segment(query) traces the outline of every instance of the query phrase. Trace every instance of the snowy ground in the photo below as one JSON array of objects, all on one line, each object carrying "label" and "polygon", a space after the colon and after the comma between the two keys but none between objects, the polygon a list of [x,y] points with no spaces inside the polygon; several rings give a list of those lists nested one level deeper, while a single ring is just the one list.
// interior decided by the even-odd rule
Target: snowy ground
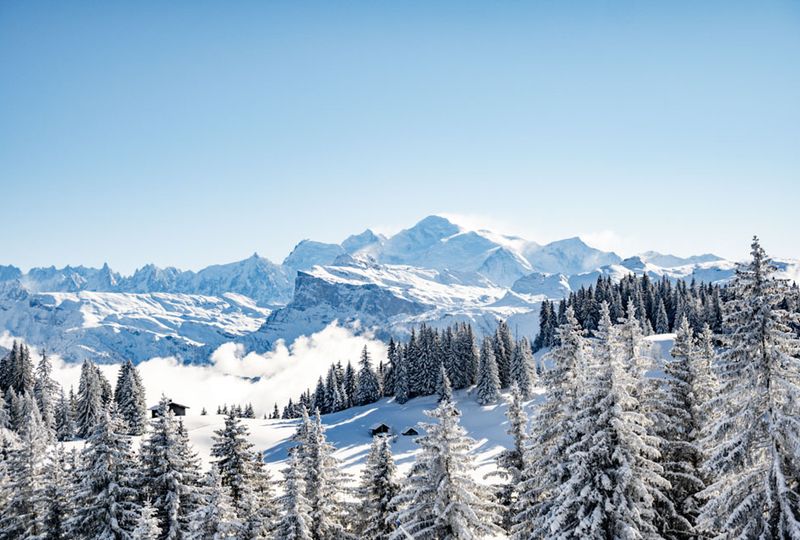
[{"label": "snowy ground", "polygon": [[[413,462],[417,448],[415,437],[400,435],[406,428],[428,421],[423,411],[436,408],[436,395],[409,400],[406,404],[399,404],[392,398],[385,398],[373,404],[322,416],[328,439],[337,449],[336,454],[341,460],[346,471],[357,476],[363,465],[371,440],[370,427],[375,424],[384,423],[390,426],[393,432],[393,451],[401,473],[407,472]],[[490,406],[480,407],[468,390],[454,392],[454,397],[462,414],[462,425],[476,442],[473,452],[476,459],[475,477],[482,482],[487,473],[493,470],[495,456],[510,443],[505,415],[506,405],[505,400]],[[263,452],[265,461],[276,476],[283,467],[298,420],[242,419],[250,433],[250,439],[256,450]],[[207,467],[210,462],[209,454],[215,431],[224,425],[224,416],[213,414],[202,416],[196,407],[183,419],[194,447]],[[668,357],[674,338],[674,333],[647,337],[652,346],[650,353],[656,362],[648,375],[655,377],[663,376],[662,361]],[[544,388],[537,388],[535,397],[525,405],[530,417],[544,393]],[[238,402],[236,396],[214,396],[219,401]],[[69,446],[81,446],[82,442],[74,442]]]}]

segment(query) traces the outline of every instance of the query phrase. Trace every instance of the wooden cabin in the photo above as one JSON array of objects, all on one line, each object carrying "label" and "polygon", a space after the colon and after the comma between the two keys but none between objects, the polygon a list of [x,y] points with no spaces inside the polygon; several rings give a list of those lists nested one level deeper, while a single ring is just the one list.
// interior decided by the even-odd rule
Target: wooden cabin
[{"label": "wooden cabin", "polygon": [[[176,416],[186,416],[186,412],[189,406],[171,401],[169,403],[169,410]],[[160,413],[160,407],[161,406],[157,405],[150,408],[152,418],[157,418]]]},{"label": "wooden cabin", "polygon": [[404,436],[418,436],[419,434],[418,430],[413,427],[409,427],[400,433]]},{"label": "wooden cabin", "polygon": [[384,423],[373,424],[370,428],[370,432],[371,436],[382,435],[391,433],[391,427]]}]

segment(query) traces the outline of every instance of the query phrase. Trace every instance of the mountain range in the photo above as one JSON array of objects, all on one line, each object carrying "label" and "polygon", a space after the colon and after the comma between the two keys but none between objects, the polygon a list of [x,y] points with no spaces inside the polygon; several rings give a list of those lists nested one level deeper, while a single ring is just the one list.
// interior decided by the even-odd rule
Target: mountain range
[{"label": "mountain range", "polygon": [[[81,266],[34,268],[26,272],[14,266],[0,266],[0,329],[75,362],[88,357],[100,362],[141,361],[154,356],[176,356],[187,362],[205,362],[213,349],[228,341],[242,342],[250,350],[262,351],[271,348],[278,339],[288,340],[317,331],[336,321],[357,331],[374,331],[380,337],[406,334],[412,325],[423,322],[438,325],[464,320],[472,323],[479,332],[492,330],[498,318],[507,319],[518,334],[535,334],[541,300],[562,298],[571,291],[594,283],[601,274],[617,279],[630,273],[717,282],[729,279],[736,265],[710,253],[686,258],[649,251],[624,260],[617,254],[593,248],[576,237],[541,245],[519,237],[466,228],[440,216],[431,216],[389,237],[368,230],[347,238],[339,244],[302,240],[279,265],[255,254],[239,262],[210,266],[197,272],[146,265],[125,277],[105,265],[100,269]],[[797,273],[798,261],[782,261],[787,274]]]}]

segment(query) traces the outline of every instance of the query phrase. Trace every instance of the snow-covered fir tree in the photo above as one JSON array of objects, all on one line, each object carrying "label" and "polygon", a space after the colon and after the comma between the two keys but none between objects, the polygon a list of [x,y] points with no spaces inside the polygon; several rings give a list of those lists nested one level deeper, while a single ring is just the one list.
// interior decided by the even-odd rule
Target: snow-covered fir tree
[{"label": "snow-covered fir tree", "polygon": [[452,400],[452,388],[448,374],[446,369],[443,364],[440,368],[439,378],[437,382],[437,394],[440,401],[448,400]]},{"label": "snow-covered fir tree", "polygon": [[517,507],[520,486],[522,481],[525,468],[525,454],[528,444],[528,417],[524,409],[523,396],[516,382],[512,382],[510,396],[506,413],[509,426],[507,433],[512,437],[512,446],[499,454],[497,458],[497,471],[488,476],[498,476],[503,480],[496,497],[502,509],[502,525],[507,530],[511,530]]},{"label": "snow-covered fir tree", "polygon": [[62,389],[55,408],[55,433],[58,441],[69,441],[75,438],[77,429],[72,414],[72,409],[66,396]]},{"label": "snow-covered fir tree", "polygon": [[222,487],[219,473],[213,466],[206,476],[201,490],[202,496],[201,505],[192,513],[191,530],[187,538],[191,540],[213,540],[236,539],[236,535],[240,525],[236,518],[230,499],[229,492]]},{"label": "snow-covered fir tree", "polygon": [[786,281],[776,277],[776,269],[755,237],[751,247],[752,261],[739,266],[730,287],[732,297],[725,305],[725,340],[727,348],[718,359],[722,390],[709,409],[713,415],[707,438],[708,450],[707,471],[713,481],[703,494],[707,500],[698,519],[700,528],[708,534],[718,533],[720,538],[759,538],[788,539],[800,538],[800,496],[798,492],[800,449],[800,427],[798,411],[800,398],[800,343],[791,325],[798,323],[797,316],[779,307],[790,290]]},{"label": "snow-covered fir tree", "polygon": [[478,373],[478,380],[475,389],[475,393],[477,402],[482,405],[487,405],[495,402],[499,399],[500,393],[500,383],[497,366],[494,353],[494,342],[491,338],[485,337],[483,343],[480,354],[480,365]]},{"label": "snow-covered fir tree", "polygon": [[142,435],[147,425],[147,410],[144,386],[137,368],[132,362],[128,361],[121,365],[114,394],[114,399],[117,405],[118,412],[128,427],[128,434],[133,435]]},{"label": "snow-covered fir tree", "polygon": [[102,397],[103,391],[97,367],[89,360],[85,360],[82,366],[81,371],[78,394],[76,401],[76,413],[75,420],[77,428],[77,435],[82,438],[88,438],[93,432],[95,427],[103,417],[104,411],[104,405]]},{"label": "snow-covered fir tree", "polygon": [[511,359],[510,375],[512,384],[516,384],[523,399],[527,399],[531,397],[533,389],[535,374],[533,358],[530,346],[527,338],[522,338],[515,343]]},{"label": "snow-covered fir tree", "polygon": [[215,431],[211,453],[223,487],[229,491],[234,508],[238,508],[243,496],[251,489],[251,483],[254,475],[253,456],[254,452],[252,444],[249,440],[249,431],[239,418],[230,412],[225,418],[225,424],[222,429]]},{"label": "snow-covered fir tree", "polygon": [[697,496],[705,487],[700,470],[704,458],[698,442],[704,419],[701,404],[697,399],[698,390],[695,376],[698,359],[693,342],[693,333],[685,317],[677,331],[676,338],[671,352],[672,360],[666,362],[665,371],[667,377],[663,384],[663,388],[657,395],[655,411],[653,415],[655,432],[663,441],[660,448],[661,458],[659,462],[664,469],[663,475],[672,485],[665,491],[671,504],[659,512],[664,518],[664,522],[659,524],[663,537],[672,539],[691,538],[695,535],[694,525],[699,506]]},{"label": "snow-covered fir tree", "polygon": [[410,538],[425,540],[439,540],[474,539],[491,537],[500,533],[498,508],[492,501],[487,488],[478,484],[471,475],[475,465],[469,450],[474,443],[459,424],[460,413],[451,401],[442,401],[435,410],[426,412],[435,422],[422,425],[427,434],[417,439],[421,450],[411,471],[395,501],[400,508],[396,515],[397,530],[389,537],[396,540]]},{"label": "snow-covered fir tree", "polygon": [[313,420],[308,422],[304,442],[298,447],[306,472],[305,483],[307,500],[311,508],[311,531],[314,538],[335,540],[349,538],[351,534],[349,529],[352,524],[347,520],[347,514],[351,510],[350,505],[345,499],[345,492],[347,477],[342,471],[340,462],[333,454],[335,449],[326,439],[318,410]]},{"label": "snow-covered fir tree", "polygon": [[531,444],[526,453],[526,470],[519,494],[518,512],[514,519],[513,538],[525,539],[542,534],[543,521],[546,517],[556,489],[568,479],[569,473],[565,465],[569,446],[573,442],[569,437],[573,430],[573,423],[578,407],[578,399],[583,385],[590,352],[586,338],[571,306],[565,309],[564,321],[556,330],[557,345],[548,353],[548,361],[553,365],[542,376],[547,388],[546,400],[537,411],[535,418],[536,431],[531,440]]},{"label": "snow-covered fir tree", "polygon": [[27,393],[19,400],[22,404],[23,417],[18,428],[19,444],[8,454],[6,471],[8,479],[1,489],[5,492],[5,504],[0,522],[0,539],[35,538],[43,533],[43,521],[46,509],[41,498],[44,479],[43,472],[45,464],[47,437],[47,429],[42,420],[35,399]]},{"label": "snow-covered fir tree", "polygon": [[158,520],[155,515],[155,509],[147,502],[141,507],[141,513],[137,522],[136,528],[134,530],[133,537],[137,540],[158,540],[161,536],[161,531],[159,527]]},{"label": "snow-covered fir tree", "polygon": [[409,374],[407,361],[403,346],[399,344],[393,361],[394,369],[394,394],[397,402],[401,404],[405,403],[411,398],[411,391],[409,385]]},{"label": "snow-covered fir tree", "polygon": [[74,487],[72,480],[73,474],[73,465],[63,446],[59,444],[52,449],[46,459],[43,471],[44,482],[40,489],[38,497],[42,505],[42,534],[39,538],[43,540],[67,540],[73,537],[68,526],[69,519],[73,512],[72,498]]},{"label": "snow-covered fir tree", "polygon": [[358,519],[360,523],[359,530],[360,538],[367,540],[386,540],[396,528],[392,518],[396,511],[394,500],[400,490],[400,485],[397,479],[397,472],[391,449],[391,439],[383,434],[374,437],[361,477],[361,482],[358,492],[359,498]]},{"label": "snow-covered fir tree", "polygon": [[141,500],[150,502],[154,509],[161,533],[161,538],[172,540],[181,538],[188,532],[190,517],[199,504],[197,495],[199,474],[199,465],[188,444],[188,440],[181,433],[178,424],[169,408],[170,400],[162,396],[154,419],[140,450],[141,467],[138,482],[141,489]]},{"label": "snow-covered fir tree", "polygon": [[33,392],[43,421],[48,430],[49,438],[55,437],[56,427],[56,398],[61,390],[52,376],[52,365],[49,358],[44,350],[41,353],[40,360],[36,368]]},{"label": "snow-covered fir tree", "polygon": [[647,432],[648,418],[638,410],[638,405],[632,393],[637,383],[624,361],[614,335],[607,303],[603,301],[596,333],[597,339],[591,360],[586,370],[585,387],[579,396],[576,411],[565,438],[568,442],[564,460],[566,471],[563,482],[551,491],[549,505],[538,520],[537,537],[594,539],[621,538],[661,538],[656,526],[653,492],[670,486],[662,476],[660,467],[653,461],[659,457],[653,439]]},{"label": "snow-covered fir tree", "polygon": [[511,383],[511,366],[514,344],[508,324],[504,320],[500,320],[495,331],[494,342],[495,348],[494,352],[498,370],[498,375],[500,382],[501,388],[507,388]]},{"label": "snow-covered fir tree", "polygon": [[77,487],[74,505],[75,510],[70,521],[70,529],[75,538],[89,538],[121,540],[134,539],[133,534],[141,508],[138,504],[138,494],[135,482],[135,472],[136,466],[128,436],[124,434],[124,427],[120,419],[104,408],[100,417],[81,452],[81,464],[77,474],[80,481]]},{"label": "snow-covered fir tree", "polygon": [[357,386],[353,400],[355,405],[364,405],[372,403],[378,400],[382,396],[379,380],[373,368],[370,356],[366,346],[363,347],[360,362],[360,368],[357,379]]},{"label": "snow-covered fir tree", "polygon": [[4,394],[2,389],[0,389],[0,430],[10,429],[11,422],[6,401]]},{"label": "snow-covered fir tree", "polygon": [[306,498],[306,493],[304,461],[300,447],[295,447],[289,450],[288,466],[283,471],[283,494],[278,501],[282,511],[274,530],[275,538],[286,540],[310,540],[314,538],[311,531],[312,524],[311,509]]}]

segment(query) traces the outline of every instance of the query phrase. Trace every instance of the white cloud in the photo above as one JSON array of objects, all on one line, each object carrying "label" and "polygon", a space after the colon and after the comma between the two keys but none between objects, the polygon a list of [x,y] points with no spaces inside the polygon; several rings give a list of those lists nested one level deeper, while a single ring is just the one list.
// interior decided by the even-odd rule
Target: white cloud
[{"label": "white cloud", "polygon": [[[273,350],[263,354],[247,353],[240,344],[226,343],[213,352],[208,365],[185,365],[173,358],[153,358],[138,365],[147,393],[148,405],[155,405],[162,393],[174,400],[191,406],[191,414],[198,414],[203,406],[211,412],[224,403],[252,403],[258,415],[271,412],[274,402],[282,407],[290,398],[294,399],[307,388],[315,386],[318,377],[325,374],[330,364],[337,361],[358,363],[363,346],[367,347],[374,362],[385,358],[387,350],[384,343],[367,335],[354,335],[350,330],[334,324],[312,335],[298,337],[290,346],[279,340]],[[80,364],[68,363],[53,356],[53,376],[67,392],[72,385],[77,392],[81,368]],[[117,376],[119,364],[99,366],[113,386]],[[10,347],[12,336],[4,334],[0,336],[0,345]]]},{"label": "white cloud", "polygon": [[635,248],[636,240],[631,237],[624,237],[611,230],[600,230],[591,232],[581,233],[579,236],[585,243],[591,246],[604,251],[613,251],[624,257],[628,254],[637,252]]}]

